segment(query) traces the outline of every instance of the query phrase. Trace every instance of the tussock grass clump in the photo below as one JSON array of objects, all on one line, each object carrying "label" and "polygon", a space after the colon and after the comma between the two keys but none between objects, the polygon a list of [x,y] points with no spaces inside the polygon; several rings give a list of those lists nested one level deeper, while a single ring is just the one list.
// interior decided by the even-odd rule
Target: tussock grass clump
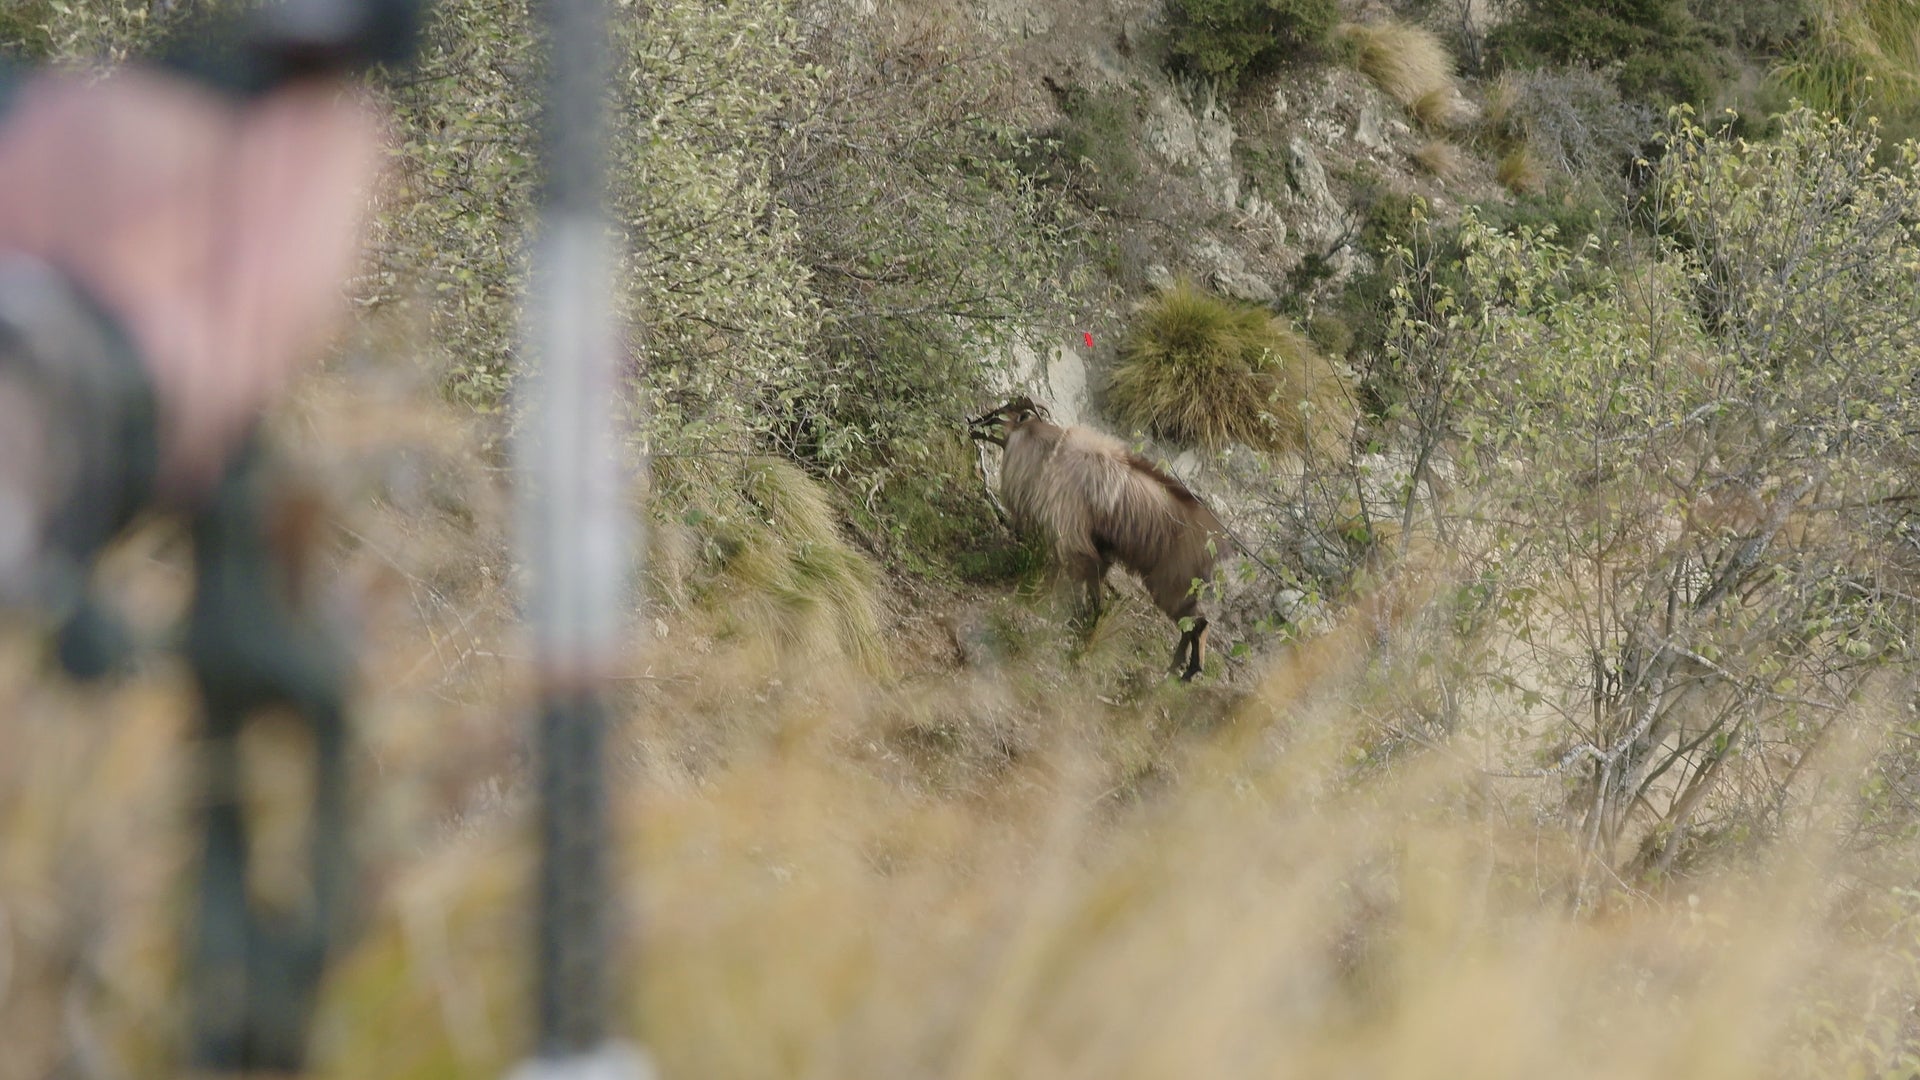
[{"label": "tussock grass clump", "polygon": [[1336,39],[1355,67],[1428,126],[1443,127],[1459,121],[1464,107],[1454,73],[1454,59],[1437,36],[1424,28],[1391,20],[1374,23],[1344,23],[1335,32]]},{"label": "tussock grass clump", "polygon": [[1523,146],[1511,151],[1500,160],[1496,169],[1496,179],[1512,193],[1518,195],[1536,195],[1544,191],[1545,183],[1541,168],[1527,147]]},{"label": "tussock grass clump", "polygon": [[[1834,887],[1837,860],[1799,834],[1737,871],[1689,884],[1683,896],[1636,895],[1602,909],[1571,903],[1585,867],[1563,829],[1532,813],[1514,786],[1439,755],[1352,768],[1364,719],[1376,638],[1406,632],[1425,597],[1410,587],[1275,658],[1217,727],[1176,737],[1152,726],[1170,700],[1194,710],[1195,694],[1109,706],[1077,683],[1025,690],[942,684],[903,699],[842,680],[838,693],[752,683],[732,688],[761,723],[693,784],[662,754],[616,796],[639,954],[615,1026],[643,1040],[666,1076],[915,1076],[936,1060],[965,1077],[1141,1076],[1233,1078],[1380,1075],[1587,1080],[1709,1075],[1892,1075],[1912,1043],[1899,1024],[1915,987],[1911,899],[1902,890]],[[325,1058],[328,1076],[500,1075],[526,1044],[516,892],[532,859],[510,818],[413,863],[328,992]],[[915,748],[874,762],[849,752],[882,730],[915,730]],[[701,680],[665,684],[665,712],[727,680],[706,666]],[[981,736],[1022,747],[1010,759],[967,761]],[[928,784],[921,758],[944,759],[954,784]]]},{"label": "tussock grass clump", "polygon": [[1811,21],[1813,32],[1798,41],[1768,75],[1789,96],[1798,98],[1817,110],[1845,116],[1859,110],[1884,118],[1910,116],[1920,111],[1920,8],[1906,0],[1833,0],[1820,6],[1820,16]]},{"label": "tussock grass clump", "polygon": [[1120,420],[1172,441],[1216,449],[1235,442],[1270,451],[1297,451],[1328,444],[1350,416],[1350,400],[1339,374],[1303,334],[1260,308],[1227,300],[1182,281],[1150,302],[1136,320],[1122,349],[1122,360],[1109,385],[1109,403]]},{"label": "tussock grass clump", "polygon": [[[680,525],[696,541],[699,565],[664,572],[697,578],[695,596],[720,617],[722,634],[759,638],[783,655],[800,659],[845,657],[871,673],[882,674],[890,667],[881,633],[876,587],[878,575],[869,560],[842,537],[827,490],[792,463],[776,458],[755,458],[745,464],[677,461],[664,470],[670,498],[681,504]],[[662,540],[655,549],[668,550],[673,546]]]},{"label": "tussock grass clump", "polygon": [[1454,86],[1448,86],[1429,90],[1414,101],[1409,107],[1411,114],[1422,127],[1430,131],[1437,131],[1458,127],[1466,123],[1476,115],[1476,111]]},{"label": "tussock grass clump", "polygon": [[1445,140],[1431,140],[1416,150],[1412,156],[1415,163],[1428,173],[1444,180],[1457,176],[1464,167],[1465,159],[1459,147]]},{"label": "tussock grass clump", "polygon": [[1518,112],[1525,89],[1526,74],[1509,71],[1484,84],[1481,111],[1482,126],[1497,138],[1517,138],[1519,117]]}]

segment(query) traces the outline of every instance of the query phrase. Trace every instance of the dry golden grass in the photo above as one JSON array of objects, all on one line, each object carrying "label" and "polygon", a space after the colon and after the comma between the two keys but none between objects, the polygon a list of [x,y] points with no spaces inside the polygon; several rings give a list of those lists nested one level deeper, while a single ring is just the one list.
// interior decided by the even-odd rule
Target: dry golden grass
[{"label": "dry golden grass", "polygon": [[1334,31],[1337,44],[1351,56],[1353,65],[1408,110],[1424,125],[1438,130],[1466,119],[1467,107],[1455,77],[1453,58],[1439,38],[1424,28],[1391,19],[1373,23],[1344,23]]},{"label": "dry golden grass", "polygon": [[1409,111],[1421,126],[1430,131],[1441,131],[1459,127],[1474,118],[1474,109],[1453,85],[1429,90],[1418,97],[1409,107]]},{"label": "dry golden grass", "polygon": [[1497,139],[1511,139],[1519,129],[1514,112],[1520,99],[1520,89],[1515,74],[1507,71],[1486,85],[1481,114],[1482,127]]},{"label": "dry golden grass", "polygon": [[1426,172],[1442,180],[1450,180],[1458,176],[1465,167],[1466,159],[1461,149],[1451,142],[1436,139],[1426,142],[1412,153],[1413,160]]},{"label": "dry golden grass", "polygon": [[1496,168],[1496,179],[1509,191],[1517,195],[1542,193],[1546,187],[1543,171],[1524,145],[1514,149],[1501,158]]},{"label": "dry golden grass", "polygon": [[656,525],[654,578],[671,594],[699,594],[718,617],[709,630],[722,637],[745,637],[782,653],[827,659],[848,656],[872,674],[884,675],[890,667],[876,603],[877,572],[869,560],[843,537],[825,489],[798,467],[777,458],[740,460],[721,458],[664,462],[655,485],[681,509],[677,519]]},{"label": "dry golden grass", "polygon": [[[642,1038],[668,1077],[924,1076],[1069,1078],[1390,1076],[1504,1078],[1893,1075],[1917,1044],[1907,1016],[1920,988],[1910,895],[1851,876],[1817,813],[1757,855],[1664,897],[1592,885],[1552,801],[1558,781],[1503,779],[1473,766],[1508,764],[1508,749],[1464,731],[1452,748],[1411,754],[1378,719],[1392,662],[1447,579],[1437,571],[1393,579],[1328,629],[1219,684],[1178,687],[1139,677],[1164,660],[1164,628],[1141,604],[1141,634],[1124,617],[1077,657],[1052,622],[1015,595],[980,599],[999,666],[963,669],[942,655],[903,655],[900,679],[876,679],[850,652],[701,634],[700,598],[662,615],[680,635],[635,651],[611,762],[623,825],[622,1028]],[[359,789],[369,860],[368,929],[329,985],[316,1040],[319,1075],[346,1078],[498,1076],[526,1050],[527,806],[517,751],[525,675],[509,620],[491,476],[432,433],[406,453],[382,438],[342,455],[330,425],[368,406],[354,394],[308,394],[303,416],[336,475],[385,494],[348,512],[341,566],[385,569],[359,605],[370,636]],[[27,641],[0,642],[0,1077],[179,1075],[174,955],[190,858],[186,697],[178,671],[161,666],[100,697],[44,681]],[[163,530],[134,538],[109,569],[153,619],[178,603],[182,553]],[[1911,880],[1912,852],[1883,853],[1885,881]],[[413,502],[394,462],[430,460]],[[429,432],[440,406],[416,405]]]}]

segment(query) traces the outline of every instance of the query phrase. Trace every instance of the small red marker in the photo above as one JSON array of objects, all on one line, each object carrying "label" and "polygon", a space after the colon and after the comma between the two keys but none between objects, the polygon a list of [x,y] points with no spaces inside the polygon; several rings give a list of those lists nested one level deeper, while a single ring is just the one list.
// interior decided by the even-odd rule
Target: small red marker
[{"label": "small red marker", "polygon": [[1083,332],[1085,344],[1089,349],[1094,347],[1093,335],[1089,332]]}]

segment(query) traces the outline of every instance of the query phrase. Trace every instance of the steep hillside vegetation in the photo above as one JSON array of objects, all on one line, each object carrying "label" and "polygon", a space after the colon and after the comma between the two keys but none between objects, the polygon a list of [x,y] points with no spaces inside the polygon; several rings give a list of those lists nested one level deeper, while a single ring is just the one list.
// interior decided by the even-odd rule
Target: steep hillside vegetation
[{"label": "steep hillside vegetation", "polygon": [[[1436,1076],[1908,1075],[1919,1052],[1916,652],[1920,201],[1910,146],[1916,18],[1902,0],[1397,0],[993,0],[967,5],[875,0],[740,0],[619,6],[614,190],[632,330],[633,512],[648,525],[647,567],[617,755],[640,965],[625,1000],[668,1075],[1262,1076],[1373,1071]],[[536,24],[522,0],[439,0],[422,70],[382,89],[398,115],[394,178],[356,298],[356,334],[275,421],[338,491],[338,562],[369,645],[364,762],[375,915],[331,995],[321,1043],[338,1076],[497,1075],[522,1046],[518,907],[525,773],[511,706],[524,686],[504,510]],[[163,667],[99,699],[46,689],[21,641],[0,650],[0,700],[19,703],[0,758],[0,1036],[28,1075],[168,1072],[173,884],[184,870],[179,686]],[[1233,534],[1206,595],[1221,653],[1191,687],[1161,676],[1174,631],[1130,582],[1097,626],[1070,629],[1038,549],[1000,523],[963,419],[1018,392],[1126,438],[1213,503]],[[136,53],[165,28],[144,2],[30,3],[0,15],[0,39],[56,59]],[[160,528],[133,538],[107,570],[156,629],[179,608],[181,538]]]}]

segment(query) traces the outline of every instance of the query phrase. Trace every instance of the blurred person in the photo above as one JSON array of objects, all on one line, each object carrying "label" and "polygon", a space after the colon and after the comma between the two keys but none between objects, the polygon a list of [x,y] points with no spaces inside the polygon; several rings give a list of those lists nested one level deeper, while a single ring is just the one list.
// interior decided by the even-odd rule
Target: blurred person
[{"label": "blurred person", "polygon": [[133,517],[148,507],[191,508],[210,492],[255,420],[303,362],[313,360],[346,311],[342,285],[358,253],[382,156],[382,119],[352,75],[369,64],[406,60],[418,34],[416,0],[280,0],[225,28],[198,27],[162,62],[129,65],[101,77],[48,70],[0,73],[0,604],[38,607],[56,620],[75,605],[93,555]]}]

